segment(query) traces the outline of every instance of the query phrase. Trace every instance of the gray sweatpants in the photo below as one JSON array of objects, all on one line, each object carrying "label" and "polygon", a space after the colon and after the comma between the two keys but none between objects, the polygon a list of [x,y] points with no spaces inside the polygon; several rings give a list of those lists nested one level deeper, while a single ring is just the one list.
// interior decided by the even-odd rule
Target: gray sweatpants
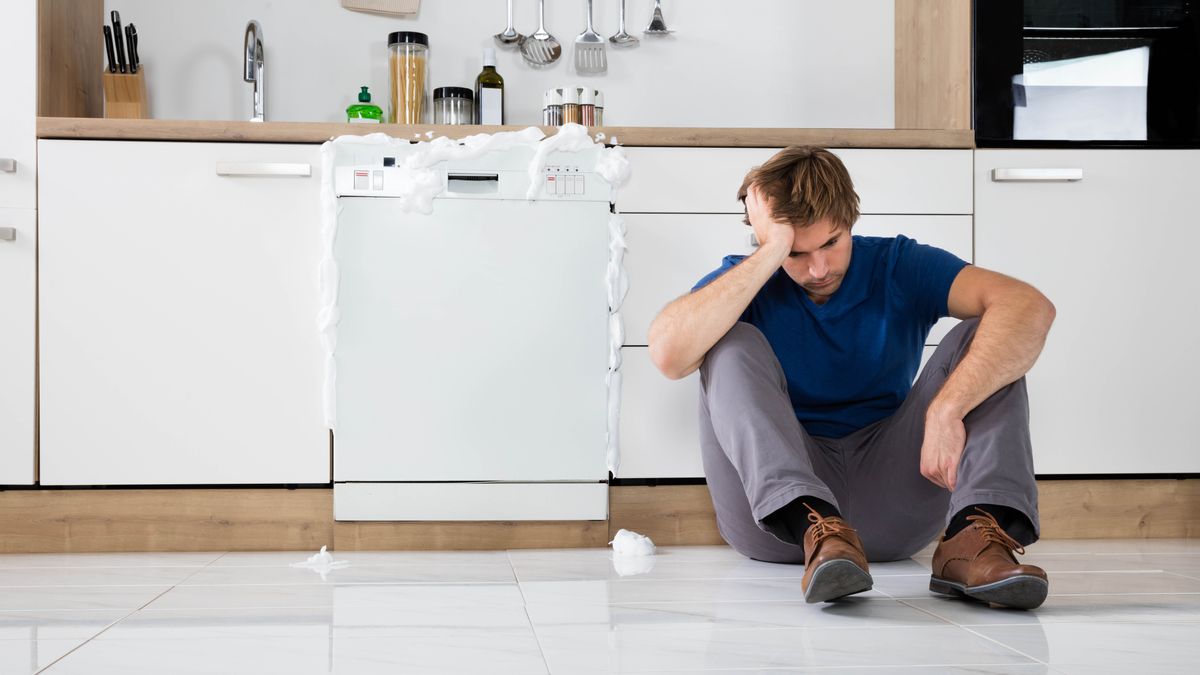
[{"label": "gray sweatpants", "polygon": [[919,473],[926,407],[966,352],[979,320],[961,322],[943,339],[900,408],[892,415],[840,439],[812,437],[795,418],[781,365],[763,334],[750,324],[739,322],[709,351],[701,368],[700,431],[703,464],[721,535],[734,549],[749,557],[768,562],[803,563],[803,546],[775,536],[761,521],[798,497],[811,495],[832,503],[859,534],[870,562],[906,559],[940,536],[954,514],[973,503],[1006,505],[1025,514],[1034,528],[1021,544],[1036,542],[1040,530],[1029,428],[1028,401],[1024,377],[996,392],[964,418],[967,438],[953,494]]}]

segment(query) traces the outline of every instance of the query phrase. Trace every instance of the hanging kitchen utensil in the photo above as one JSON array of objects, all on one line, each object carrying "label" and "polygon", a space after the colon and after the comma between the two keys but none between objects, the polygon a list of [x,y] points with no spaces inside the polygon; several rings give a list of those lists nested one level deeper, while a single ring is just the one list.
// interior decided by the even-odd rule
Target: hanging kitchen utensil
[{"label": "hanging kitchen utensil", "polygon": [[626,0],[621,0],[620,4],[619,23],[619,31],[608,39],[617,47],[631,47],[635,46],[639,43],[639,39],[626,32],[625,18]]},{"label": "hanging kitchen utensil", "polygon": [[523,59],[532,66],[546,66],[556,61],[561,55],[562,48],[558,40],[547,32],[544,25],[544,10],[545,0],[539,0],[539,26],[537,31],[531,35],[524,37],[519,43]]},{"label": "hanging kitchen utensil", "polygon": [[585,31],[578,36],[575,41],[575,63],[576,71],[581,74],[596,74],[605,73],[607,66],[605,39],[593,30],[592,14],[593,0],[587,0],[587,23]]},{"label": "hanging kitchen utensil", "polygon": [[392,15],[415,15],[418,11],[421,0],[341,0],[341,6],[346,9],[370,13]]},{"label": "hanging kitchen utensil", "polygon": [[674,32],[667,28],[661,9],[661,0],[655,0],[655,4],[651,20],[648,26],[644,31],[645,34],[652,35],[665,35]]},{"label": "hanging kitchen utensil", "polygon": [[508,0],[507,5],[507,13],[508,21],[506,29],[502,32],[493,36],[496,42],[502,46],[518,46],[523,36],[515,30],[513,20],[513,0]]}]

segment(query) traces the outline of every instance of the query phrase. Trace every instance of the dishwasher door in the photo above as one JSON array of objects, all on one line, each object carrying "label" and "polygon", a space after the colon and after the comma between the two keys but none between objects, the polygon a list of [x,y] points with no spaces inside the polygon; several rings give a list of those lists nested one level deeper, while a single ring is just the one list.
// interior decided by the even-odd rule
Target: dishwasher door
[{"label": "dishwasher door", "polygon": [[462,481],[606,481],[608,318],[606,268],[610,257],[607,201],[529,201],[519,198],[458,198],[444,194],[435,200],[433,215],[403,213],[396,198],[340,198],[335,252],[340,272],[336,387],[338,422],[335,437],[335,482]]}]

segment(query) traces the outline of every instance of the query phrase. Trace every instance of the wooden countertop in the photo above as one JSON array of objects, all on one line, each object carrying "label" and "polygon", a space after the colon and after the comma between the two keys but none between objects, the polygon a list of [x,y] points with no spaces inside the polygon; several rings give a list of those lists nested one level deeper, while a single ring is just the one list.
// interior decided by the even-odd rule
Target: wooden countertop
[{"label": "wooden countertop", "polygon": [[[383,132],[398,138],[426,138],[426,132],[433,131],[435,135],[459,138],[474,134],[521,130],[523,126],[497,126],[375,125],[331,123],[160,120],[38,117],[37,137],[47,139],[78,139],[292,143],[320,143],[339,135]],[[968,130],[818,129],[788,128],[602,127],[592,129],[592,134],[603,132],[608,140],[615,137],[621,146],[692,147],[781,147],[797,144],[811,144],[829,147],[886,148],[974,148],[973,132]],[[548,136],[556,132],[554,127],[542,127]]]}]

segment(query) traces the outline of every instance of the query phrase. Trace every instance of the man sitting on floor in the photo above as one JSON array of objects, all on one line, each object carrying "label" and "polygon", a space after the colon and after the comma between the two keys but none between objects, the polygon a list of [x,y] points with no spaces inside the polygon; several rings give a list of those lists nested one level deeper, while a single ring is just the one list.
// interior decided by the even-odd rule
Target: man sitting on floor
[{"label": "man sitting on floor", "polygon": [[[1037,290],[1021,281],[968,264],[948,252],[908,239],[852,236],[859,200],[844,164],[827,149],[791,146],[750,172],[738,193],[759,245],[751,256],[729,256],[687,294],[666,306],[651,325],[648,348],[655,365],[674,380],[700,369],[702,457],[720,532],[731,547],[756,560],[806,565],[801,587],[807,602],[830,601],[872,588],[868,562],[907,559],[943,533],[933,557],[930,590],[1010,607],[1035,608],[1044,602],[1049,584],[1043,569],[1018,563],[1014,553],[1038,539],[1039,527],[1024,375],[1037,360],[1055,315],[1054,305]],[[930,327],[948,315],[962,320],[942,341],[914,384]]]}]

